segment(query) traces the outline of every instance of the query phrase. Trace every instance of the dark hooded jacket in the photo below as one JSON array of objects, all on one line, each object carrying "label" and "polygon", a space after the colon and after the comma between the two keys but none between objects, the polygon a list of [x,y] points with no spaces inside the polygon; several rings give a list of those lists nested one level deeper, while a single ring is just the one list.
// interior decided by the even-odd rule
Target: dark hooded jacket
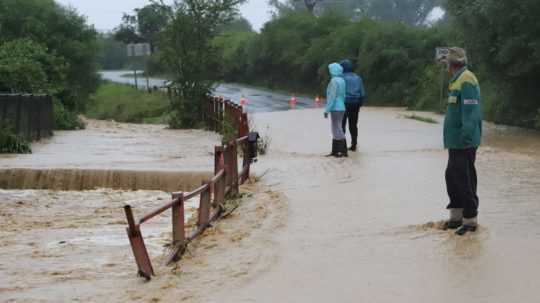
[{"label": "dark hooded jacket", "polygon": [[365,92],[362,78],[360,76],[353,72],[353,67],[351,61],[346,59],[341,61],[340,64],[343,68],[344,72],[343,77],[346,83],[346,98],[345,103],[358,103],[362,104],[365,96]]}]

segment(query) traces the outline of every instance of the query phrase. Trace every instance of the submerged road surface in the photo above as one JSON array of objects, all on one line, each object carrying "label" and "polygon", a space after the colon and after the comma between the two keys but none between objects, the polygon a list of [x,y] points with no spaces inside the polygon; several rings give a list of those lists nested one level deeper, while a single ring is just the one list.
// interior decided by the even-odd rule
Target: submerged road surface
[{"label": "submerged road surface", "polygon": [[220,292],[203,300],[207,302],[423,302],[538,302],[540,261],[540,133],[486,125],[486,135],[478,156],[480,208],[480,226],[479,232],[462,237],[437,229],[437,222],[445,218],[447,199],[443,177],[448,154],[442,148],[442,126],[404,119],[399,110],[366,108],[360,115],[360,150],[348,159],[332,159],[320,157],[330,149],[329,121],[323,119],[320,110],[307,110],[255,115],[258,126],[268,126],[272,140],[270,154],[262,159],[256,167],[259,173],[268,172],[262,179],[276,190],[284,192],[288,201],[288,218],[286,226],[273,234],[275,260],[258,260],[266,265],[266,271],[255,273],[238,287]]},{"label": "submerged road surface", "polygon": [[[238,103],[243,96],[248,103],[245,107],[247,112],[262,112],[285,111],[290,109],[289,102],[294,93],[287,94],[258,88],[248,87],[244,85],[232,84],[219,84],[214,90],[214,95],[221,96],[234,102]],[[134,78],[122,76],[130,73],[130,71],[104,71],[100,73],[104,79],[119,83],[134,85]],[[296,109],[317,107],[313,98],[309,98],[301,96],[296,96],[297,102]],[[151,87],[161,87],[165,86],[167,81],[159,78],[149,78],[149,83]],[[142,78],[138,81],[140,88],[146,88],[146,80]]]}]

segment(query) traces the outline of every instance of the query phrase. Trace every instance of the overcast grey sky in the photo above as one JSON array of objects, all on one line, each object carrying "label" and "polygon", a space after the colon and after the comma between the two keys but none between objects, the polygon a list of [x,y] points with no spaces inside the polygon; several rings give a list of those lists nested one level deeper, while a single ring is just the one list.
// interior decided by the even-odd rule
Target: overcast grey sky
[{"label": "overcast grey sky", "polygon": [[[124,12],[131,13],[136,8],[142,7],[150,2],[147,0],[56,0],[57,2],[74,7],[80,13],[88,18],[89,23],[94,24],[96,29],[101,30],[111,30],[121,23],[121,18]],[[241,12],[252,24],[254,28],[258,30],[265,22],[269,20],[271,16],[269,12],[270,8],[267,4],[267,0],[248,0],[248,2],[241,7]],[[168,3],[173,1],[164,1]]]}]

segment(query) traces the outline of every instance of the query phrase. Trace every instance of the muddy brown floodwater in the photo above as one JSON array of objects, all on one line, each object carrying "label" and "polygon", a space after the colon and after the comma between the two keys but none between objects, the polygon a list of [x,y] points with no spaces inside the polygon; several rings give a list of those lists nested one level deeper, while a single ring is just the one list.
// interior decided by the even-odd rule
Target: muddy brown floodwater
[{"label": "muddy brown floodwater", "polygon": [[[272,138],[269,154],[261,158],[253,168],[262,181],[242,188],[248,195],[233,216],[217,224],[193,245],[186,258],[173,268],[157,265],[158,276],[148,284],[134,277],[134,266],[125,235],[121,207],[126,199],[144,210],[169,196],[163,192],[99,190],[86,192],[2,191],[0,213],[5,223],[0,223],[0,301],[41,302],[77,301],[86,302],[443,302],[537,302],[540,280],[540,133],[485,124],[484,144],[479,150],[477,166],[479,175],[480,225],[479,232],[462,237],[437,229],[437,222],[445,218],[446,195],[444,177],[447,155],[442,146],[440,116],[420,113],[438,119],[439,125],[405,119],[403,110],[366,108],[360,114],[360,150],[347,159],[324,158],[330,147],[329,121],[323,119],[321,110],[311,109],[258,114],[254,116],[257,127]],[[152,254],[158,265],[164,250],[163,245],[169,236],[167,215],[147,227]],[[153,161],[136,162],[137,155],[132,153],[134,167],[144,166]],[[79,205],[85,206],[80,214],[72,209]]]},{"label": "muddy brown floodwater", "polygon": [[256,123],[263,130],[267,125],[272,139],[271,152],[257,167],[258,172],[269,170],[264,179],[276,190],[284,193],[288,201],[288,217],[286,228],[274,234],[277,261],[262,274],[256,275],[241,287],[227,290],[206,298],[205,302],[507,302],[538,302],[540,283],[540,134],[513,128],[499,127],[486,123],[485,144],[479,151],[478,160],[481,227],[477,233],[461,237],[436,229],[436,222],[444,219],[447,200],[444,182],[444,171],[448,155],[442,147],[442,125],[440,116],[420,113],[437,119],[440,124],[429,124],[405,118],[400,110],[366,108],[360,115],[360,151],[348,159],[338,160],[321,158],[330,149],[328,123],[317,109],[256,115]]}]

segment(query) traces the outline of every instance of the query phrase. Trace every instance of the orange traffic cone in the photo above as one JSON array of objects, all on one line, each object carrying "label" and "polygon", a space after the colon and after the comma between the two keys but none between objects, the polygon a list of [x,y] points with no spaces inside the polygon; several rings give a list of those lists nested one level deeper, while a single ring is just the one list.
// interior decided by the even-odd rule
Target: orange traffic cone
[{"label": "orange traffic cone", "polygon": [[321,100],[318,94],[315,99],[315,103],[316,107],[320,107],[321,105]]},{"label": "orange traffic cone", "polygon": [[293,94],[289,101],[289,104],[291,108],[295,108],[297,103],[297,99],[295,95]]}]

